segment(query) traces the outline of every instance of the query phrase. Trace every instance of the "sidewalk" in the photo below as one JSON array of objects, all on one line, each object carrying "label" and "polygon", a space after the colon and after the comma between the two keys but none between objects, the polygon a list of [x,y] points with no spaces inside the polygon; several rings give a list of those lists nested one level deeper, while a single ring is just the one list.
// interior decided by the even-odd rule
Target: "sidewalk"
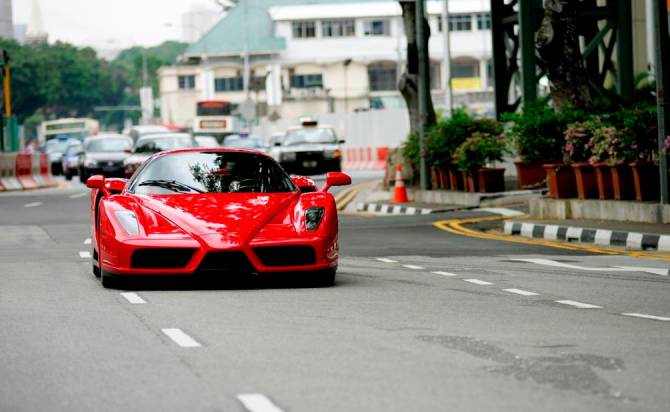
[{"label": "sidewalk", "polygon": [[615,246],[635,250],[653,250],[670,252],[670,225],[664,224],[592,220],[581,219],[561,220],[544,220],[520,217],[505,221],[502,225],[504,233],[510,235],[516,235],[528,238],[539,238],[549,240],[583,243],[601,246]]}]

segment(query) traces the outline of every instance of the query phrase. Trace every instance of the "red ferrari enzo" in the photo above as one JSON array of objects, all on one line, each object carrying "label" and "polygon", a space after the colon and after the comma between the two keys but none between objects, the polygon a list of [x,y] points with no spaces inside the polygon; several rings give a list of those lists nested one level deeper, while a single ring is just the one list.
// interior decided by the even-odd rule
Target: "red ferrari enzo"
[{"label": "red ferrari enzo", "polygon": [[136,171],[130,180],[105,178],[100,175],[90,177],[86,185],[92,189],[93,253],[93,270],[105,287],[112,287],[116,281],[128,275],[219,273],[223,275],[245,273],[265,274],[295,272],[303,272],[316,284],[327,286],[334,282],[338,261],[338,223],[336,206],[332,195],[327,192],[330,187],[351,184],[350,177],[342,173],[328,173],[324,187],[319,190],[311,179],[297,176],[290,177],[271,157],[259,152],[236,149],[211,149],[197,148],[168,151],[155,154]]}]

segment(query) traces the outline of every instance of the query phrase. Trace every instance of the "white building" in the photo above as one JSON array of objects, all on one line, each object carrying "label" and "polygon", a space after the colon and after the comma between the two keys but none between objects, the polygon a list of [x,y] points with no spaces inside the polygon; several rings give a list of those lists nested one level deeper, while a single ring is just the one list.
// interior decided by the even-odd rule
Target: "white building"
[{"label": "white building", "polygon": [[[247,10],[251,72],[249,95],[257,104],[257,114],[261,117],[271,114],[275,118],[296,120],[301,116],[332,112],[343,113],[359,109],[403,107],[404,102],[396,86],[404,67],[406,44],[400,6],[396,0],[255,0]],[[239,104],[246,99],[243,84],[244,7],[240,5],[235,8],[184,54],[181,64],[159,70],[162,121],[189,127],[195,114],[195,102],[200,99],[225,99]],[[452,84],[456,102],[484,101],[484,106],[492,107],[492,85],[490,16],[488,0],[450,0]],[[429,45],[433,96],[437,106],[442,104],[446,82],[441,74],[445,48],[441,31],[442,1],[429,0],[426,5],[432,34]]]},{"label": "white building", "polygon": [[13,38],[14,36],[13,16],[12,11],[12,0],[0,0],[0,38]]},{"label": "white building", "polygon": [[181,19],[181,41],[188,43],[194,43],[209,31],[223,16],[221,10],[210,7],[203,4],[195,5],[187,12],[182,14]]}]

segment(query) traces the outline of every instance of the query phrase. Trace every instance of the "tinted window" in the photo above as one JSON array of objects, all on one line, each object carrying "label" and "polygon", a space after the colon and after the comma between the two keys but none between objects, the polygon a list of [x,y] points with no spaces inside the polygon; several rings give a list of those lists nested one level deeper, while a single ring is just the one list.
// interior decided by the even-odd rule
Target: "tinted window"
[{"label": "tinted window", "polygon": [[275,161],[265,156],[248,153],[224,152],[186,152],[172,154],[160,157],[148,164],[137,177],[133,183],[132,191],[143,194],[190,193],[257,193],[290,192],[297,190],[287,174],[279,167]]},{"label": "tinted window", "polygon": [[131,141],[125,138],[107,138],[105,139],[100,139],[92,140],[86,143],[85,147],[85,151],[90,152],[119,152],[129,150],[131,149],[132,145]]}]

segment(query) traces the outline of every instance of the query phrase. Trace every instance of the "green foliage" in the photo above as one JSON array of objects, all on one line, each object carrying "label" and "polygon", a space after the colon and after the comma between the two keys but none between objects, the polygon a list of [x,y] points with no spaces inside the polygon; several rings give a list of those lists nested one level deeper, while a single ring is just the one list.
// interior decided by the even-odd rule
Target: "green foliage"
[{"label": "green foliage", "polygon": [[621,133],[616,127],[610,126],[604,124],[594,131],[589,144],[592,155],[589,161],[592,163],[604,162],[612,165],[625,162],[631,162],[635,158],[631,158],[631,152],[630,147],[633,143],[626,141],[625,137]]},{"label": "green foliage", "polygon": [[473,171],[485,167],[488,163],[496,161],[502,161],[505,154],[509,153],[505,136],[500,134],[496,136],[485,132],[475,132],[457,147],[452,158],[460,171],[467,172]]},{"label": "green foliage", "polygon": [[158,75],[158,70],[160,67],[174,64],[179,56],[186,50],[189,44],[173,41],[167,41],[157,46],[146,48],[137,46],[123,50],[114,60],[112,64],[122,70],[127,74],[128,82],[133,92],[137,92],[143,84],[143,57],[146,53],[148,78],[153,89],[154,97],[158,95],[159,88]]},{"label": "green foliage", "polygon": [[584,162],[590,159],[592,155],[592,139],[597,130],[605,126],[599,118],[582,121],[572,124],[565,130],[564,135],[565,142],[563,147],[564,155],[564,160],[566,163],[579,162]]}]

